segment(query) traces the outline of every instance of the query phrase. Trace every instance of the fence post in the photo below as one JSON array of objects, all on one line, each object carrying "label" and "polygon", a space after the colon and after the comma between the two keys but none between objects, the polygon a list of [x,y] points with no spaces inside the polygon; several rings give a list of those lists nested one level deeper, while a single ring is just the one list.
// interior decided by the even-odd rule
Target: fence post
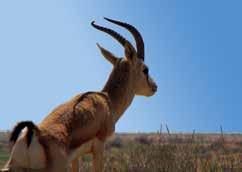
[{"label": "fence post", "polygon": [[222,125],[220,125],[221,138],[222,143],[224,143],[224,136],[223,132]]}]

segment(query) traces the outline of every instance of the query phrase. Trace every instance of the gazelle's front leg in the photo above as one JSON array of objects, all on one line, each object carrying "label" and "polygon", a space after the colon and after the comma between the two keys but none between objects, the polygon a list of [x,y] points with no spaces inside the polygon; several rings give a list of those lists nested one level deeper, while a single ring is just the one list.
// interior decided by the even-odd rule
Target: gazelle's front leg
[{"label": "gazelle's front leg", "polygon": [[71,167],[70,171],[73,172],[79,172],[80,167],[82,162],[81,157],[86,154],[88,154],[92,152],[92,148],[94,144],[94,140],[89,140],[89,141],[81,145],[80,146],[78,149],[74,150],[74,157],[75,157],[71,162]]},{"label": "gazelle's front leg", "polygon": [[71,172],[79,172],[79,157],[78,157],[74,159],[71,163]]},{"label": "gazelle's front leg", "polygon": [[93,157],[93,172],[102,172],[103,170],[103,164],[104,166],[103,162],[104,164],[103,158],[104,146],[104,142],[98,139],[95,139],[93,146],[93,151],[92,149]]}]

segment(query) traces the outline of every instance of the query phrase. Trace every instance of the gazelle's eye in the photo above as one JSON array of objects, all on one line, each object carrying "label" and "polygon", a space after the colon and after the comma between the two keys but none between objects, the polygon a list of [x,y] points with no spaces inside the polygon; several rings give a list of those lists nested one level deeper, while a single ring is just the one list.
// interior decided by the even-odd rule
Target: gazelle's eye
[{"label": "gazelle's eye", "polygon": [[149,71],[148,67],[147,69],[146,67],[143,71],[144,74],[147,75],[148,75]]}]

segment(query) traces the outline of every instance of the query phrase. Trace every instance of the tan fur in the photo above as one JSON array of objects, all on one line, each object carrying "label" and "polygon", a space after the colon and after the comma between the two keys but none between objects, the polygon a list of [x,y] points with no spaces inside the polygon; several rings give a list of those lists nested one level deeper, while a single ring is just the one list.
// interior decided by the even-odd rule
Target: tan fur
[{"label": "tan fur", "polygon": [[69,167],[70,162],[72,162],[72,172],[78,172],[78,157],[88,153],[93,154],[93,172],[102,172],[103,166],[103,161],[104,143],[109,136],[115,131],[115,124],[131,103],[135,95],[152,96],[156,91],[157,87],[149,75],[144,75],[143,70],[146,66],[142,59],[138,58],[135,50],[129,42],[125,46],[125,58],[118,58],[102,47],[98,45],[104,57],[113,64],[113,70],[106,84],[101,92],[89,92],[82,94],[76,96],[70,100],[54,109],[38,126],[39,131],[38,135],[34,134],[29,149],[26,145],[24,132],[13,147],[9,162],[5,165],[5,169],[15,172],[25,171],[32,172],[66,172]]}]

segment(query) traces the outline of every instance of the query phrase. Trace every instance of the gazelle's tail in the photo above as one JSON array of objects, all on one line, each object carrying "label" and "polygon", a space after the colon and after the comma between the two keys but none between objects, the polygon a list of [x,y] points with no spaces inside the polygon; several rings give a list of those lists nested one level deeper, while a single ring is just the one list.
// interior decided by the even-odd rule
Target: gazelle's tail
[{"label": "gazelle's tail", "polygon": [[17,124],[14,128],[10,136],[10,140],[9,138],[10,144],[12,141],[15,145],[16,140],[18,139],[19,135],[24,128],[27,127],[28,130],[27,131],[26,137],[27,137],[27,144],[28,148],[31,143],[32,139],[32,138],[34,131],[39,131],[38,127],[31,121],[24,121],[17,123]]}]

